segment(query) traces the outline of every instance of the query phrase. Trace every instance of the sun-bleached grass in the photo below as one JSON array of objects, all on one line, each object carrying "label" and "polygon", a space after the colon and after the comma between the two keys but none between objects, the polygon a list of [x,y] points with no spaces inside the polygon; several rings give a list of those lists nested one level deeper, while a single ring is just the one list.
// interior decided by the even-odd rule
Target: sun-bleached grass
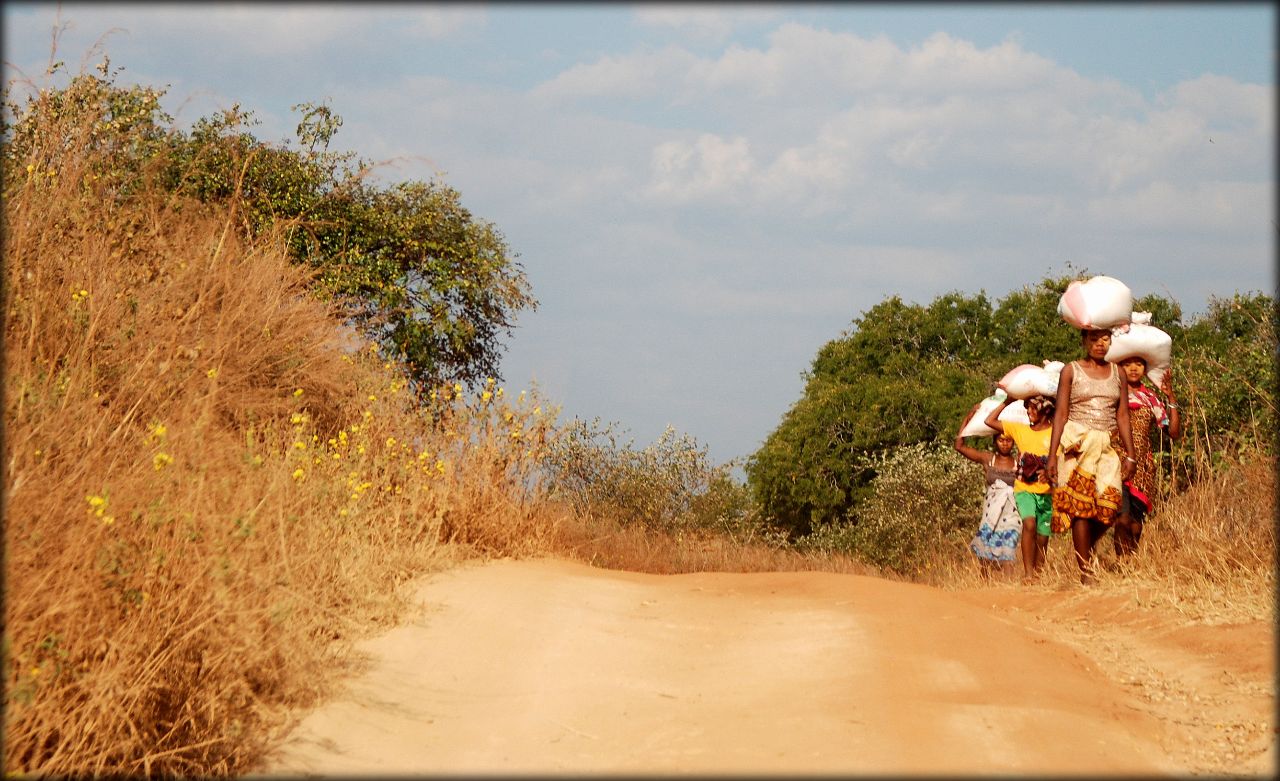
[{"label": "sun-bleached grass", "polygon": [[720,532],[693,529],[671,531],[620,522],[607,516],[584,516],[566,507],[562,511],[553,536],[547,543],[549,551],[598,567],[655,574],[679,574],[697,572],[819,571],[871,575],[881,574],[877,568],[837,553],[818,551],[801,551],[763,535],[734,536]]},{"label": "sun-bleached grass", "polygon": [[[21,774],[229,775],[246,770],[287,724],[290,714],[320,698],[347,656],[348,641],[395,620],[404,604],[403,582],[446,564],[457,548],[478,555],[526,552],[549,535],[552,519],[540,510],[534,469],[550,418],[534,412],[536,399],[506,399],[496,386],[467,398],[449,388],[430,404],[417,404],[398,371],[344,330],[336,311],[310,296],[306,269],[289,263],[278,236],[248,243],[237,228],[235,209],[207,207],[140,186],[126,199],[97,178],[95,151],[74,144],[6,171],[5,206],[5,773]],[[82,138],[84,128],[56,126],[48,137]]]}]

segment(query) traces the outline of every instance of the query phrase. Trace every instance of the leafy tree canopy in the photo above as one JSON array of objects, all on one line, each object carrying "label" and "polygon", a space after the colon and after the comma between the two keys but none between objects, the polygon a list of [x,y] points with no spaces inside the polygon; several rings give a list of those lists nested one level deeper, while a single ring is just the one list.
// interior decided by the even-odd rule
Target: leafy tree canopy
[{"label": "leafy tree canopy", "polygon": [[419,387],[451,381],[478,386],[488,377],[497,377],[503,338],[509,336],[518,312],[537,307],[525,274],[497,227],[469,213],[456,190],[436,180],[380,186],[370,182],[368,163],[327,149],[342,121],[327,105],[299,103],[298,148],[262,142],[248,130],[257,122],[238,106],[181,130],[160,107],[162,88],[117,85],[118,69],[112,71],[105,60],[95,73],[76,74],[65,88],[35,90],[22,105],[12,99],[14,85],[5,85],[3,133],[6,175],[17,160],[30,160],[33,149],[53,172],[60,167],[60,152],[84,141],[97,152],[97,183],[113,197],[127,198],[157,184],[171,194],[231,205],[242,229],[253,236],[280,230],[294,259],[317,268],[316,292],[341,304],[351,323],[381,344],[386,354],[400,358]]}]

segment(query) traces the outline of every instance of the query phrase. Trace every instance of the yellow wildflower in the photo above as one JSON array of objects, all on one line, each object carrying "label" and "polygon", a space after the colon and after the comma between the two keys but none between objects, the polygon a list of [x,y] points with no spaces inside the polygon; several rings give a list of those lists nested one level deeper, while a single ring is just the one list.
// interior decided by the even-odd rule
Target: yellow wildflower
[{"label": "yellow wildflower", "polygon": [[291,415],[290,422],[294,425],[301,425],[307,421],[307,417],[304,413],[296,412]]},{"label": "yellow wildflower", "polygon": [[172,457],[167,454],[162,452],[158,452],[153,457],[153,467],[157,472],[163,469],[173,461]]},{"label": "yellow wildflower", "polygon": [[302,396],[304,392],[302,388],[297,388],[293,393],[294,398],[295,397],[300,397]]},{"label": "yellow wildflower", "polygon": [[206,372],[207,376],[211,379],[218,377],[218,370],[216,367],[210,369]]},{"label": "yellow wildflower", "polygon": [[298,450],[306,450],[307,446],[306,442],[299,441],[295,441],[292,443],[292,447]]},{"label": "yellow wildflower", "polygon": [[487,390],[482,393],[481,397],[482,401],[486,402],[490,400],[494,394]]},{"label": "yellow wildflower", "polygon": [[396,441],[394,437],[389,437],[386,441],[386,446],[390,448],[396,444]]},{"label": "yellow wildflower", "polygon": [[148,426],[149,434],[148,438],[152,441],[160,441],[164,439],[167,434],[167,428],[163,423],[155,422]]},{"label": "yellow wildflower", "polygon": [[292,476],[295,481],[299,481],[303,480],[305,476],[305,471],[301,468],[297,468],[292,474]]}]

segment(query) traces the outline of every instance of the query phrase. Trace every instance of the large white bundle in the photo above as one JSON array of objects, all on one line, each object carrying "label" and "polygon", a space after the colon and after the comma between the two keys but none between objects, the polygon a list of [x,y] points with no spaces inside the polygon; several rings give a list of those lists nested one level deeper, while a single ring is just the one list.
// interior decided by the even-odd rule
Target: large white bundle
[{"label": "large white bundle", "polygon": [[1078,329],[1110,329],[1130,322],[1133,300],[1131,290],[1119,280],[1106,276],[1095,276],[1084,282],[1076,281],[1071,282],[1061,298],[1058,307],[1059,314],[1071,325]]},{"label": "large white bundle", "polygon": [[1007,397],[1006,393],[1000,389],[993,394],[980,402],[977,409],[968,420],[960,432],[960,436],[964,437],[979,436],[991,436],[995,434],[995,430],[986,425],[984,421],[994,408],[1004,401]]},{"label": "large white bundle", "polygon": [[1030,425],[1030,420],[1025,407],[1025,403],[1022,399],[1016,402],[1008,405],[998,416],[998,420],[1005,422],[1016,422]]},{"label": "large white bundle", "polygon": [[1063,363],[1054,361],[1046,361],[1042,367],[1031,364],[1022,364],[1009,371],[996,385],[1012,398],[1022,400],[1039,395],[1052,397],[1056,395],[1059,378]]},{"label": "large white bundle", "polygon": [[1170,335],[1157,327],[1150,325],[1151,314],[1144,312],[1134,312],[1131,321],[1128,325],[1113,329],[1111,345],[1106,355],[1106,361],[1116,363],[1135,356],[1143,358],[1146,362],[1146,375],[1158,387],[1170,367],[1172,342]]},{"label": "large white bundle", "polygon": [[[1009,397],[1002,391],[998,389],[993,395],[980,402],[977,410],[962,429],[960,435],[965,437],[976,436],[992,436],[998,433],[984,422],[993,409]],[[1005,407],[998,416],[999,420],[1004,421],[1025,423],[1029,425],[1030,421],[1023,402],[1018,401]]]}]

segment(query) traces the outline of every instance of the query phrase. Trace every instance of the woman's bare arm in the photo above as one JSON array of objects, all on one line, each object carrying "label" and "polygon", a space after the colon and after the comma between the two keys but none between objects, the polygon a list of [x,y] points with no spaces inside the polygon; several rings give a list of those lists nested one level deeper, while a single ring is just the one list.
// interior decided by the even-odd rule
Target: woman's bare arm
[{"label": "woman's bare arm", "polygon": [[1056,456],[1059,447],[1063,429],[1068,418],[1072,379],[1074,375],[1074,364],[1069,364],[1061,370],[1057,391],[1051,436],[1045,473],[1051,485],[1056,483],[1057,474],[1057,460]]}]

